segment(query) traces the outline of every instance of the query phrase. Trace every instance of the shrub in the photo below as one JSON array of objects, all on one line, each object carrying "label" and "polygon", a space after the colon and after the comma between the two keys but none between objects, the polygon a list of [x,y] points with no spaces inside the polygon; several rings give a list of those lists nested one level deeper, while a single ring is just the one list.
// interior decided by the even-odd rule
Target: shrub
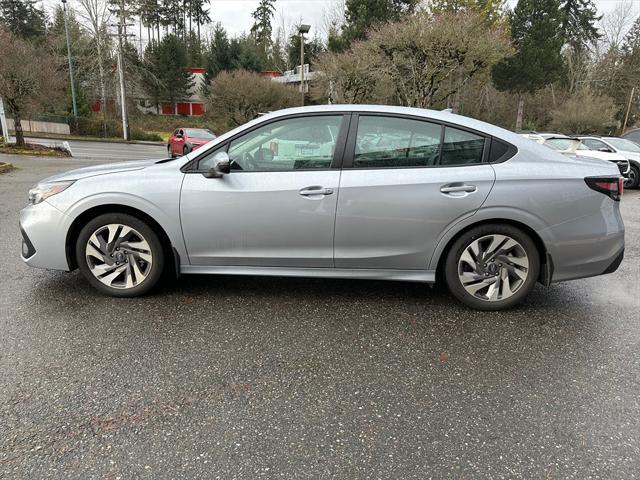
[{"label": "shrub", "polygon": [[210,91],[207,101],[207,117],[212,118],[224,128],[233,128],[243,124],[255,118],[261,113],[267,112],[297,105],[299,101],[299,93],[296,89],[276,82],[244,70],[238,70],[231,72],[222,72],[210,83]]},{"label": "shrub", "polygon": [[587,90],[583,90],[574,96],[568,99],[557,109],[552,112],[551,128],[564,132],[574,134],[609,133],[616,127],[617,123],[615,119],[616,109],[612,99],[606,96],[598,96]]}]

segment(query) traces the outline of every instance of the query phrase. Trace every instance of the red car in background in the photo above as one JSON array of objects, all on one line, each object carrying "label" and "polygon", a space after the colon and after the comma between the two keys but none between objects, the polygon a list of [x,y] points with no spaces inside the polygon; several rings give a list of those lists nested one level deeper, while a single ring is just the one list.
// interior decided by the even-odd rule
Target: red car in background
[{"label": "red car in background", "polygon": [[192,151],[197,149],[212,140],[216,138],[216,135],[208,129],[186,128],[178,128],[173,132],[169,138],[167,147],[169,156],[173,157],[185,155]]}]

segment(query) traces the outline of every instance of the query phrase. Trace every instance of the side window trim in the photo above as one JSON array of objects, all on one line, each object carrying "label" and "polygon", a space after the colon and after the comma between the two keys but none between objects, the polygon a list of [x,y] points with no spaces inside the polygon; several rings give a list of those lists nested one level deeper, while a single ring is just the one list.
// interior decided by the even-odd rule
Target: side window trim
[{"label": "side window trim", "polygon": [[[492,136],[482,132],[462,126],[449,123],[426,117],[378,112],[353,112],[351,115],[351,122],[342,167],[343,169],[366,170],[391,169],[443,168],[472,167],[489,163],[489,152]],[[358,126],[360,116],[365,116],[389,118],[400,118],[414,120],[439,125],[441,126],[439,152],[437,161],[434,165],[424,166],[397,166],[354,168],[353,163],[355,156],[355,150]],[[456,165],[449,165],[443,166],[441,163],[444,143],[445,131],[447,127],[467,132],[484,138],[482,160],[480,163]]]},{"label": "side window trim", "polygon": [[[324,171],[334,169],[341,169],[343,162],[349,128],[352,116],[351,112],[341,111],[333,112],[313,112],[289,115],[278,117],[262,122],[227,139],[222,143],[202,153],[183,166],[180,170],[184,173],[190,173],[203,174],[206,170],[198,170],[199,162],[210,154],[222,148],[228,153],[230,144],[237,139],[258,129],[273,123],[298,118],[303,118],[327,116],[342,116],[340,127],[340,131],[338,135],[333,157],[329,168],[321,168],[293,170],[273,170],[265,171],[265,173],[287,172],[298,171]],[[234,170],[234,173],[242,173],[242,170]],[[259,173],[257,170],[252,173]]]}]

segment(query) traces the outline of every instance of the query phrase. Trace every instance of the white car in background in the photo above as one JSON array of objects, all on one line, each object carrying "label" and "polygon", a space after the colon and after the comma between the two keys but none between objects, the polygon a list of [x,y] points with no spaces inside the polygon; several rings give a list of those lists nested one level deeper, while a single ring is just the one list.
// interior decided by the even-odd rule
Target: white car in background
[{"label": "white car in background", "polygon": [[[569,157],[597,159],[614,163],[617,165],[620,172],[623,176],[625,180],[626,185],[629,181],[630,165],[629,160],[620,154],[596,150],[592,150],[583,142],[581,138],[555,134],[520,134],[526,137],[551,148]],[[539,137],[542,141],[537,138],[531,138],[532,136]]]},{"label": "white car in background", "polygon": [[625,176],[625,188],[633,189],[638,188],[640,181],[640,146],[632,141],[618,137],[581,136],[579,138],[585,146],[591,150],[596,150],[602,152],[615,153],[624,157],[629,161],[629,172]]}]

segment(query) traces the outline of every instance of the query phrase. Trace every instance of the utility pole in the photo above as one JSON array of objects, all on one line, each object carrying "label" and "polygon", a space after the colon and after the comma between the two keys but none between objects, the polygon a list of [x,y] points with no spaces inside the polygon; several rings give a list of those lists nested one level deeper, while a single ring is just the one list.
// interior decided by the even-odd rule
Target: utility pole
[{"label": "utility pole", "polygon": [[624,134],[627,126],[629,114],[635,91],[635,87],[632,87],[632,88],[627,108],[623,127],[621,133]]},{"label": "utility pole", "polygon": [[73,71],[73,67],[71,51],[67,17],[67,10],[66,6],[67,0],[61,0],[63,5],[64,22],[67,47],[69,70],[72,99],[73,111],[74,117],[77,123],[78,116],[76,95],[74,78]]},{"label": "utility pole", "polygon": [[2,135],[4,138],[4,142],[8,144],[9,142],[9,133],[5,114],[4,105],[2,97],[0,97],[0,126],[2,131]]},{"label": "utility pole", "polygon": [[304,106],[305,104],[305,93],[304,64],[305,66],[304,57],[304,35],[310,31],[311,25],[301,24],[299,28],[300,38],[301,43],[300,54],[300,58],[301,60],[300,65],[301,73],[300,71],[301,77],[301,105]]},{"label": "utility pole", "polygon": [[126,15],[125,0],[120,0],[118,10],[113,13],[118,13],[119,21],[115,26],[117,27],[118,46],[117,55],[117,65],[119,80],[123,136],[124,140],[129,140],[129,126],[126,93],[126,88],[124,68],[123,45],[123,38],[135,35],[126,35]]}]

